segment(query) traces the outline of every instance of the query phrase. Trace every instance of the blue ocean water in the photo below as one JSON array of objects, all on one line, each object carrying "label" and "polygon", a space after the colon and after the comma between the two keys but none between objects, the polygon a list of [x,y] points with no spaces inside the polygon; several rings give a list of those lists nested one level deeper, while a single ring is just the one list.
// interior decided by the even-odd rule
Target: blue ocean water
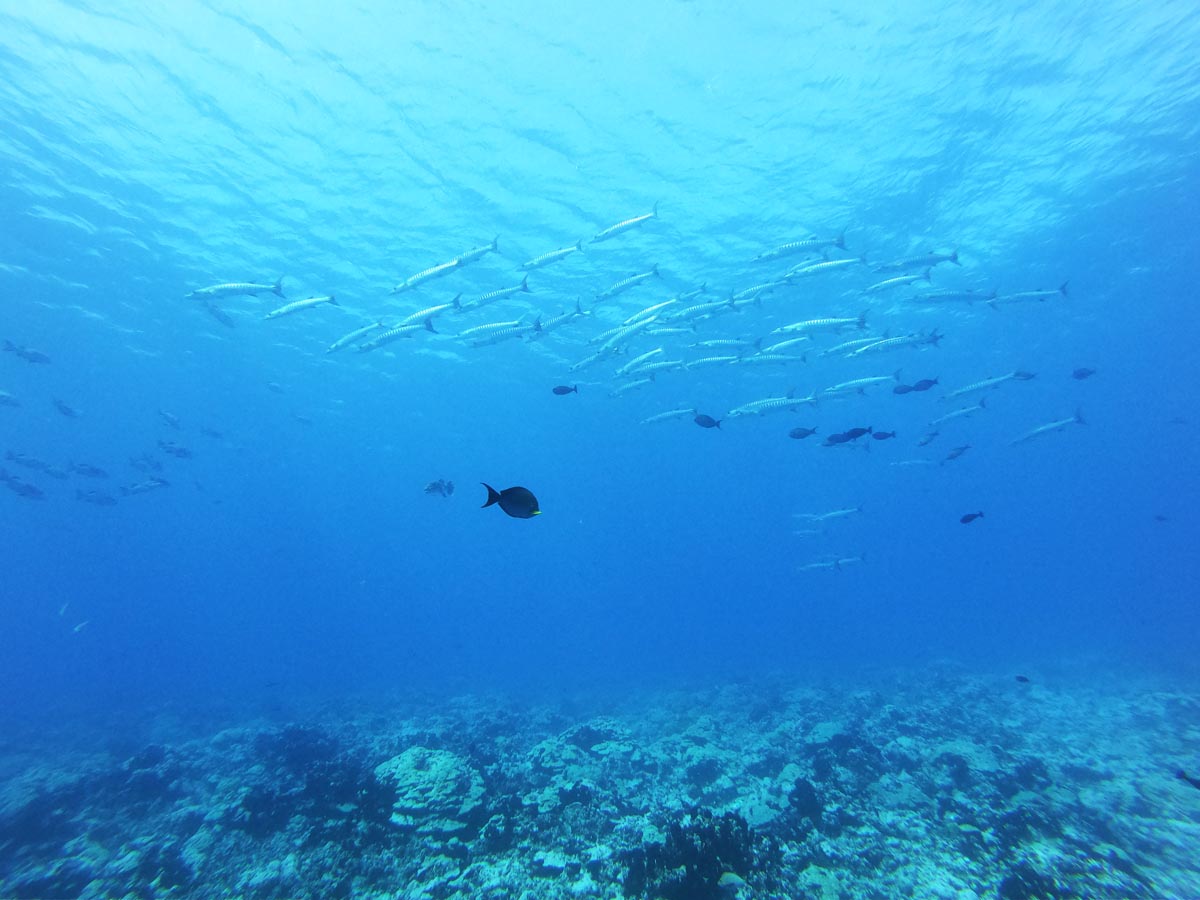
[{"label": "blue ocean water", "polygon": [[[438,2],[0,1],[0,340],[0,691],[0,894],[120,895],[124,867],[72,842],[78,832],[109,848],[143,846],[101,833],[109,801],[146,834],[163,797],[207,807],[229,834],[282,835],[296,772],[338,758],[360,797],[387,781],[374,766],[410,751],[487,776],[488,810],[505,809],[517,773],[623,742],[661,755],[661,788],[576,768],[574,790],[615,791],[661,828],[684,796],[822,861],[802,808],[829,842],[856,824],[836,815],[918,771],[957,772],[936,801],[936,819],[967,815],[964,797],[1003,796],[975,831],[1002,835],[1010,798],[1079,790],[1074,831],[1114,844],[1144,868],[1101,865],[1158,896],[1183,896],[1198,875],[1177,856],[1199,814],[1174,769],[1195,771],[1197,603],[1195,404],[1200,266],[1200,20],[1189,2],[817,4]],[[245,864],[241,880],[216,869],[215,833],[183,812],[174,821],[185,864],[151,864],[139,896],[333,896]],[[1061,809],[1013,829],[1013,856],[947,855],[945,896],[1034,896],[1047,861],[1019,842],[1048,834]],[[707,893],[667,892],[642,853],[613,838],[620,874],[593,860],[571,896],[715,896],[718,867],[704,876]],[[726,853],[721,866],[790,897],[823,895],[760,845],[755,867]],[[353,330],[457,301],[414,332],[374,350],[328,347]],[[242,796],[172,774],[160,797],[143,773],[184,760],[197,771],[226,765]],[[526,521],[486,507],[483,483],[532,489],[542,514]],[[571,703],[597,694],[627,702],[619,719],[572,725]],[[76,832],[57,824],[65,773],[82,772]],[[1111,782],[1141,784],[1120,825],[1079,810],[1115,808]],[[195,290],[280,278],[282,291],[201,299]],[[404,292],[394,286],[495,240],[495,249]],[[340,844],[349,859],[391,853],[385,802],[376,844]],[[331,821],[355,806],[335,792],[296,816]],[[479,888],[435,888],[423,869],[408,896],[486,896]],[[783,362],[762,362],[763,347],[811,331]],[[287,302],[330,295],[338,302],[266,319]],[[505,853],[478,821],[470,854]],[[928,271],[929,280],[869,293],[883,278]],[[813,238],[824,246],[764,260],[771,248]],[[1034,374],[948,398],[954,391],[1013,371]],[[581,249],[541,268],[523,263],[579,241]],[[485,305],[478,298],[528,277],[528,289]],[[923,810],[897,787],[879,809]],[[655,350],[656,374],[617,371]],[[905,345],[825,352],[865,337]],[[742,786],[736,797],[710,786],[718,769]],[[774,777],[769,818],[752,785]],[[357,897],[382,882],[347,869]],[[110,756],[82,766],[72,754],[86,745]],[[585,871],[537,858],[535,874]],[[506,321],[492,344],[466,331]],[[798,322],[848,318],[838,334]],[[894,883],[841,896],[899,896]],[[635,287],[601,297],[626,277],[648,273]]]},{"label": "blue ocean water", "polygon": [[[940,657],[1027,666],[1068,655],[1186,667],[1195,649],[1194,409],[1198,74],[1192,52],[1198,29],[1190,4],[890,4],[877,10],[678,3],[557,8],[544,4],[350,4],[333,17],[324,4],[48,2],[3,10],[3,338],[50,355],[49,366],[3,354],[0,385],[22,404],[1,410],[4,448],[62,466],[83,460],[111,473],[106,482],[24,472],[47,496],[3,495],[4,617],[0,673],[17,691],[8,712],[60,703],[136,704],[147,698],[292,686],[321,690],[415,681],[431,685],[611,683],[795,669],[849,669]],[[643,389],[612,398],[620,363],[662,345],[666,358],[700,358],[696,340],[761,338],[790,321],[868,312],[870,334],[945,333],[941,345],[857,359],[665,372]],[[865,267],[809,277],[685,335],[630,337],[625,354],[572,374],[594,337],[644,308],[706,285],[705,301],[778,277],[803,257],[753,263],[755,255],[788,241],[841,234]],[[438,330],[368,354],[324,349],[356,326],[518,283],[523,262],[654,207],[657,218],[529,275],[530,293],[437,321]],[[879,262],[956,249],[962,266],[937,265],[931,286],[1007,293],[1069,285],[1067,296],[1006,307],[862,295]],[[855,397],[700,429],[689,420],[640,425],[662,410],[693,407],[718,417],[741,403],[896,370],[909,380],[938,377],[934,391],[897,397],[886,384]],[[558,314],[654,264],[662,275],[548,334],[475,348],[454,335],[476,324]],[[271,282],[282,274],[288,300],[334,293],[340,305],[264,322],[275,296],[221,300],[228,328],[187,293],[223,281]],[[946,390],[1019,368],[1038,377],[989,392],[987,412],[944,427],[936,444],[916,447]],[[160,456],[170,488],[94,507],[73,494],[141,481],[129,458]],[[533,488],[545,514],[531,522],[480,509],[484,482]],[[396,282],[498,237],[498,251],[405,294],[388,294]],[[818,446],[824,435],[857,425],[898,433],[866,451]],[[806,537],[794,515],[862,505],[863,513]],[[1011,448],[1008,439],[1080,409],[1088,424]],[[863,555],[863,563],[829,571],[798,571],[811,562]],[[449,500],[422,491],[438,477],[456,482]],[[185,444],[190,460],[161,455],[160,439]],[[786,437],[796,424],[819,429],[804,442]],[[954,463],[937,463],[960,443],[973,449]],[[57,397],[81,413],[69,419],[50,405]]]}]

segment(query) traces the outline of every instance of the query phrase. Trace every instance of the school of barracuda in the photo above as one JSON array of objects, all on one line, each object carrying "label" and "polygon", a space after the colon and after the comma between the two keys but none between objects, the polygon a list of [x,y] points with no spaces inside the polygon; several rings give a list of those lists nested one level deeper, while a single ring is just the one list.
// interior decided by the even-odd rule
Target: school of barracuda
[{"label": "school of barracuda", "polygon": [[[484,354],[499,344],[537,345],[549,379],[586,373],[588,387],[615,397],[660,392],[668,397],[661,412],[637,416],[642,425],[692,421],[705,427],[773,427],[774,414],[807,412],[837,403],[839,420],[850,419],[849,404],[870,392],[919,393],[938,386],[936,349],[947,336],[939,326],[914,329],[902,323],[908,310],[978,309],[989,316],[1013,304],[1059,302],[1069,295],[1066,281],[1055,289],[1028,286],[1009,294],[961,283],[972,279],[960,261],[957,247],[893,257],[855,254],[841,233],[784,235],[751,258],[733,261],[726,269],[754,275],[743,284],[720,284],[715,274],[664,270],[654,258],[629,271],[595,275],[592,293],[567,297],[550,283],[538,284],[554,268],[604,261],[599,244],[614,241],[636,251],[641,232],[663,226],[657,203],[650,211],[624,219],[583,238],[567,237],[527,260],[505,260],[499,235],[447,260],[425,260],[390,286],[378,285],[378,302],[359,308],[335,299],[332,293],[289,300],[281,277],[273,282],[238,281],[205,287],[185,293],[224,326],[234,326],[228,305],[250,298],[276,300],[259,317],[264,320],[323,317],[329,331],[322,348],[325,355],[403,353],[416,342],[443,342]],[[1016,368],[1001,374],[981,372],[976,382],[948,388],[940,399],[949,405],[928,421],[916,446],[925,447],[956,421],[987,414],[986,394],[999,389],[1016,390],[1036,374]],[[490,257],[512,265],[512,278],[476,295],[443,288],[468,266]],[[724,386],[745,390],[745,400],[723,411],[669,403],[683,392],[702,398],[714,372]],[[818,437],[822,447],[853,448],[898,436],[868,427]],[[1080,411],[1014,435],[1011,446],[1085,422]],[[862,559],[862,555],[818,559],[803,571],[835,569]],[[833,363],[851,365],[861,373],[844,381],[821,376]],[[31,362],[42,362],[44,354],[6,342],[4,349]],[[806,514],[810,523],[824,523],[862,509]],[[815,428],[782,428],[780,434],[797,438],[816,434]],[[952,462],[971,446],[955,446],[940,462]],[[2,473],[11,489],[27,490],[12,474]],[[922,375],[909,384],[901,378],[904,371]],[[934,461],[912,459],[894,465],[916,465]]]}]

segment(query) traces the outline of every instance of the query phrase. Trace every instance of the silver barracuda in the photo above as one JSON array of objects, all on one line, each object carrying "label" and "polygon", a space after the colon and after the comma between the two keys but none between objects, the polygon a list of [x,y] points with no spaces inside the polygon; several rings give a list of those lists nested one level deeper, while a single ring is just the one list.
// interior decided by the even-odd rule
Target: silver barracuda
[{"label": "silver barracuda", "polygon": [[1078,409],[1072,417],[1042,425],[1009,441],[1009,446],[1021,444],[1043,435],[1061,430],[1070,425],[1074,424],[1083,425],[1087,423]]},{"label": "silver barracuda", "polygon": [[889,335],[885,332],[883,336],[878,335],[850,340],[824,350],[818,355],[822,357],[837,355],[843,353],[848,353],[865,346],[869,344],[873,344],[888,339]]},{"label": "silver barracuda", "polygon": [[640,421],[644,425],[690,417],[696,414],[696,410],[693,408],[671,410],[651,416]]},{"label": "silver barracuda", "polygon": [[333,295],[327,295],[294,301],[265,314],[263,318],[266,320],[278,318],[296,313],[302,310],[324,305],[339,305]]},{"label": "silver barracuda", "polygon": [[754,257],[753,261],[766,261],[800,253],[816,252],[825,248],[834,247],[845,250],[844,232],[834,238],[828,239],[818,239],[815,235],[807,239],[786,243],[766,251]]},{"label": "silver barracuda", "polygon": [[811,522],[823,522],[846,518],[861,513],[863,509],[862,505],[855,507],[835,510],[821,514],[799,513],[794,513],[793,517],[802,519]]},{"label": "silver barracuda", "polygon": [[640,320],[652,315],[663,315],[663,310],[680,302],[676,299],[671,299],[648,307],[636,313],[625,320],[622,325],[632,325]]},{"label": "silver barracuda", "polygon": [[520,284],[491,291],[483,294],[473,300],[463,304],[463,308],[475,309],[519,293],[532,291],[528,285],[528,276],[525,276]]},{"label": "silver barracuda", "polygon": [[970,416],[978,412],[986,410],[986,399],[982,397],[977,405],[968,407],[964,407],[945,414],[933,420],[929,424],[929,428],[935,428],[949,421]]},{"label": "silver barracuda", "polygon": [[400,338],[410,337],[423,331],[433,332],[432,322],[428,321],[424,324],[417,324],[397,326],[385,331],[370,341],[359,344],[357,348],[358,352],[371,352]]},{"label": "silver barracuda", "polygon": [[539,269],[552,264],[569,256],[576,252],[583,251],[582,240],[573,245],[544,253],[522,264],[521,268],[528,271]]},{"label": "silver barracuda", "polygon": [[610,392],[610,396],[615,397],[619,397],[636,390],[654,383],[654,378],[647,377],[639,379],[617,386]]},{"label": "silver barracuda", "polygon": [[642,224],[651,219],[658,218],[658,204],[654,203],[651,213],[642,215],[624,220],[606,228],[594,235],[590,242],[595,243],[607,240]]},{"label": "silver barracuda", "polygon": [[851,258],[832,260],[826,260],[794,267],[788,271],[787,278],[792,278],[809,276],[865,264],[866,257],[860,258]]},{"label": "silver barracuda", "polygon": [[812,342],[808,335],[784,340],[759,349],[759,354],[771,355],[772,354],[777,354],[788,348],[801,344],[807,344]]},{"label": "silver barracuda", "polygon": [[852,358],[896,349],[929,345],[937,346],[943,336],[936,329],[928,334],[922,333],[914,333],[893,338],[887,338],[870,343],[856,349],[849,354]]},{"label": "silver barracuda", "polygon": [[686,365],[689,371],[697,369],[717,366],[734,364],[738,362],[741,357],[735,356],[713,356],[688,361]]},{"label": "silver barracuda", "polygon": [[1017,380],[1022,381],[1032,380],[1036,374],[1019,370],[1002,375],[982,380],[957,389],[941,397],[942,401],[951,400],[974,393],[993,389],[1009,381]]},{"label": "silver barracuda", "polygon": [[633,275],[615,283],[595,296],[597,302],[614,297],[642,283],[651,278],[660,277],[656,263],[649,271]]},{"label": "silver barracuda", "polygon": [[868,387],[900,381],[900,368],[891,375],[866,377],[851,380],[831,387],[822,393],[833,393],[847,391],[861,391]]},{"label": "silver barracuda", "polygon": [[521,319],[508,321],[489,323],[469,328],[459,333],[457,337],[463,340],[474,340],[487,335],[518,328],[524,323]]},{"label": "silver barracuda", "polygon": [[862,329],[866,327],[866,310],[856,317],[836,318],[822,318],[793,323],[774,329],[771,333],[791,334],[838,333],[852,327]]},{"label": "silver barracuda", "polygon": [[996,292],[994,288],[990,293],[979,290],[948,290],[929,291],[924,293],[912,295],[908,300],[914,302],[934,303],[941,302],[964,302],[971,303],[977,301],[986,302],[996,299]]},{"label": "silver barracuda", "polygon": [[664,352],[663,348],[657,348],[646,352],[636,357],[617,369],[615,373],[618,377],[625,376],[645,363]]},{"label": "silver barracuda", "polygon": [[638,376],[651,376],[660,372],[663,372],[687,369],[687,364],[682,360],[666,360],[668,361],[654,362],[641,365],[626,374]]},{"label": "silver barracuda", "polygon": [[489,253],[498,252],[498,236],[489,244],[474,248],[463,253],[456,257],[456,261],[459,267],[464,266],[480,259]]},{"label": "silver barracuda", "polygon": [[1068,282],[1063,282],[1057,290],[1041,290],[1027,291],[993,297],[987,302],[994,308],[998,306],[1024,302],[1041,301],[1067,296]]},{"label": "silver barracuda", "polygon": [[426,320],[431,319],[443,312],[453,309],[457,311],[462,309],[462,305],[460,301],[461,294],[458,294],[451,302],[437,305],[426,308],[413,313],[401,320],[400,325],[405,325],[424,322]]},{"label": "silver barracuda", "polygon": [[456,258],[447,262],[425,269],[393,287],[390,293],[395,294],[414,289],[420,285],[431,280],[446,275],[463,264]]},{"label": "silver barracuda", "polygon": [[264,284],[245,282],[224,283],[196,290],[185,295],[190,298],[213,300],[227,297],[248,295],[255,296],[259,294],[270,293],[281,297],[284,296],[282,289],[282,277],[272,284]]},{"label": "silver barracuda", "polygon": [[799,356],[786,354],[761,352],[756,354],[741,356],[736,363],[740,366],[752,366],[776,364],[786,365],[792,363],[807,363],[807,357],[803,353]]},{"label": "silver barracuda", "polygon": [[574,310],[570,310],[559,315],[546,320],[542,323],[542,327],[539,334],[546,334],[577,318],[590,315],[583,310],[577,299]]},{"label": "silver barracuda", "polygon": [[895,260],[875,267],[876,272],[903,271],[919,268],[932,268],[943,262],[950,262],[956,265],[960,265],[958,258],[957,250],[947,254],[931,252],[923,255]]},{"label": "silver barracuda", "polygon": [[348,333],[335,341],[327,348],[326,353],[333,353],[359,341],[375,331],[386,328],[383,322],[375,322],[363,326]]},{"label": "silver barracuda", "polygon": [[793,392],[789,392],[787,396],[774,398],[766,398],[748,403],[730,410],[727,415],[731,418],[752,415],[759,415],[778,410],[792,410],[801,405],[816,405],[819,399],[815,393],[805,397],[797,397]]},{"label": "silver barracuda", "polygon": [[863,290],[864,295],[878,293],[914,283],[920,281],[931,282],[931,268],[927,267],[922,274],[911,274],[892,277],[873,284]]}]

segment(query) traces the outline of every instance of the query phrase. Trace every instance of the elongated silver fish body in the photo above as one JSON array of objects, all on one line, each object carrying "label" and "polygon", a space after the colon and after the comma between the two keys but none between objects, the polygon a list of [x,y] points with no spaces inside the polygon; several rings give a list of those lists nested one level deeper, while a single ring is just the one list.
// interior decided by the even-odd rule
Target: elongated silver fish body
[{"label": "elongated silver fish body", "polygon": [[1009,441],[1009,446],[1021,444],[1043,435],[1062,430],[1068,425],[1077,424],[1082,425],[1087,424],[1082,415],[1081,411],[1077,410],[1074,416],[1046,424],[1038,427]]},{"label": "elongated silver fish body", "polygon": [[478,260],[490,253],[494,252],[498,252],[498,236],[489,244],[474,248],[463,253],[456,257],[455,261],[459,267],[464,266],[470,263]]},{"label": "elongated silver fish body", "polygon": [[426,269],[410,277],[393,288],[391,294],[401,293],[415,288],[424,283],[447,274],[461,265],[460,260],[456,258],[449,261]]},{"label": "elongated silver fish body", "polygon": [[656,263],[649,271],[631,276],[618,282],[596,295],[597,302],[614,297],[642,283],[651,278],[660,277]]},{"label": "elongated silver fish body", "polygon": [[814,236],[808,239],[785,243],[762,253],[755,257],[753,261],[764,261],[776,259],[798,253],[814,252],[828,247],[845,248],[844,233],[832,239],[819,239]]},{"label": "elongated silver fish body", "polygon": [[361,339],[374,332],[387,327],[381,322],[375,322],[363,326],[350,332],[332,343],[326,351],[327,354],[335,352],[357,342]]},{"label": "elongated silver fish body", "polygon": [[645,425],[665,421],[675,420],[692,416],[696,414],[696,410],[693,408],[671,410],[651,416],[641,420],[641,424]]},{"label": "elongated silver fish body", "polygon": [[227,297],[248,295],[253,296],[264,293],[271,293],[281,297],[284,296],[282,289],[282,277],[272,284],[264,284],[245,282],[224,283],[192,291],[187,296],[191,298],[214,300]]},{"label": "elongated silver fish body", "polygon": [[658,204],[654,203],[651,213],[624,220],[602,230],[591,239],[592,243],[602,242],[639,225],[658,216]]},{"label": "elongated silver fish body", "polygon": [[863,294],[873,294],[921,281],[931,282],[931,268],[927,268],[920,274],[901,275],[889,278],[871,285],[864,289]]},{"label": "elongated silver fish body", "polygon": [[550,265],[575,253],[583,250],[582,239],[576,244],[542,254],[522,264],[521,268],[530,271]]},{"label": "elongated silver fish body", "polygon": [[291,302],[264,315],[264,319],[269,320],[293,314],[302,310],[324,305],[338,305],[334,295],[328,295],[300,300]]}]

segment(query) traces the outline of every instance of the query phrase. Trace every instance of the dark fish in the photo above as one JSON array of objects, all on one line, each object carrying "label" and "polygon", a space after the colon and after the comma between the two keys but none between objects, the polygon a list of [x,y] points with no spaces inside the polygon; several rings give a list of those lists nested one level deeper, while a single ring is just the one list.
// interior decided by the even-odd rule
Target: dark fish
[{"label": "dark fish", "polygon": [[835,433],[826,437],[823,446],[833,446],[849,442],[852,438],[847,433]]},{"label": "dark fish", "polygon": [[1024,675],[1019,674],[1015,676],[1015,680],[1020,683],[1029,683],[1030,679]]},{"label": "dark fish", "polygon": [[985,514],[981,511],[974,513],[970,513],[963,515],[960,519],[961,524],[968,524],[979,518],[983,518]]},{"label": "dark fish", "polygon": [[939,384],[938,378],[932,379],[922,379],[916,382],[912,387],[912,391],[922,392],[928,390],[934,386]]},{"label": "dark fish", "polygon": [[926,434],[919,440],[917,446],[922,447],[926,446],[938,437],[940,433],[937,430]]},{"label": "dark fish", "polygon": [[210,301],[205,300],[204,303],[206,309],[213,318],[223,325],[229,328],[236,327],[234,321],[225,311]]},{"label": "dark fish", "polygon": [[5,455],[6,459],[24,467],[38,471],[48,471],[52,466],[44,461],[21,452],[7,451]]},{"label": "dark fish", "polygon": [[72,473],[87,477],[96,478],[108,478],[109,474],[105,470],[87,463],[76,463],[71,466],[70,470]]},{"label": "dark fish", "polygon": [[453,482],[442,479],[425,484],[424,492],[428,494],[437,494],[447,498],[452,495],[454,490],[454,486]]},{"label": "dark fish", "polygon": [[496,504],[510,517],[527,519],[541,514],[536,497],[528,489],[518,486],[507,488],[499,492],[486,483],[482,483],[488,491],[488,496],[483,508]]},{"label": "dark fish", "polygon": [[902,384],[898,384],[893,389],[893,394],[906,394],[914,390],[913,386]]},{"label": "dark fish", "polygon": [[181,445],[171,441],[159,440],[158,445],[163,452],[177,458],[192,458],[192,452],[187,448]]},{"label": "dark fish", "polygon": [[1166,515],[1160,514],[1154,514],[1154,521],[1162,523],[1169,521],[1169,519]]},{"label": "dark fish", "polygon": [[795,439],[803,439],[816,433],[816,429],[814,428],[795,427],[789,431],[789,437]]},{"label": "dark fish", "polygon": [[1084,380],[1096,373],[1096,370],[1084,367],[1080,367],[1075,369],[1072,374],[1072,377],[1077,380]]},{"label": "dark fish", "polygon": [[284,393],[284,390],[282,386],[275,382],[268,382],[266,386],[269,390],[278,394]]},{"label": "dark fish", "polygon": [[710,416],[703,414],[699,414],[694,417],[694,422],[701,427],[706,428],[720,428],[720,420],[717,420]]},{"label": "dark fish", "polygon": [[573,393],[578,393],[578,385],[571,386],[559,385],[552,388],[553,393],[560,396],[564,396]]},{"label": "dark fish", "polygon": [[869,426],[865,428],[855,427],[850,429],[843,435],[849,440],[856,440],[864,435],[872,433],[873,428]]},{"label": "dark fish", "polygon": [[116,505],[117,501],[115,497],[107,493],[96,490],[85,491],[76,489],[76,499],[82,501],[102,506],[111,506]]},{"label": "dark fish", "polygon": [[19,496],[29,499],[43,499],[45,495],[41,489],[31,483],[22,480],[14,476],[10,476],[5,481],[7,487]]},{"label": "dark fish", "polygon": [[67,417],[72,418],[78,418],[80,415],[79,411],[75,409],[59,399],[55,398],[53,403],[58,412]]},{"label": "dark fish", "polygon": [[1198,789],[1200,789],[1200,779],[1195,778],[1188,775],[1182,770],[1179,770],[1175,773],[1177,778],[1185,782]]},{"label": "dark fish", "polygon": [[5,340],[2,349],[7,352],[11,352],[30,363],[41,364],[49,364],[51,361],[50,357],[40,351],[22,346],[13,344],[11,341]]},{"label": "dark fish", "polygon": [[943,461],[952,461],[958,458],[966,452],[970,447],[970,445],[965,445],[953,448],[952,448]]},{"label": "dark fish", "polygon": [[894,430],[890,432],[873,432],[873,438],[876,440],[883,440],[895,438],[897,433]]},{"label": "dark fish", "polygon": [[139,457],[129,457],[129,464],[134,468],[140,471],[147,472],[155,472],[162,471],[163,463],[148,453],[143,453]]}]

